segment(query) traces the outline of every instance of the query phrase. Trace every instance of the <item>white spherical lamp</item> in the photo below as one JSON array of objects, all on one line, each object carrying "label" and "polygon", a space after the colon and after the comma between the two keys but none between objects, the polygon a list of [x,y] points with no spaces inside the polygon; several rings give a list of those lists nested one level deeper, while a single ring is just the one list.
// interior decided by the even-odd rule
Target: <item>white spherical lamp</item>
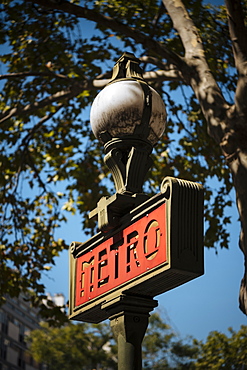
[{"label": "white spherical lamp", "polygon": [[[122,138],[127,135],[131,135],[149,141],[154,146],[161,137],[164,131],[167,117],[165,105],[159,94],[151,87],[145,86],[149,89],[149,93],[146,97],[142,82],[132,79],[122,79],[106,86],[96,97],[92,105],[90,116],[90,120],[93,133],[100,141],[100,134],[106,131],[114,138]],[[149,119],[142,123],[145,108],[147,112],[149,105],[150,107]],[[140,127],[145,124],[147,127]]]},{"label": "white spherical lamp", "polygon": [[109,198],[103,196],[95,210],[90,213],[91,217],[98,215],[99,229],[107,231],[118,226],[122,216],[138,205],[143,203],[148,197],[142,190],[146,174],[152,163],[150,155],[154,146],[161,137],[165,128],[167,115],[165,106],[159,94],[144,81],[138,59],[133,54],[124,53],[114,66],[112,80],[96,97],[91,107],[90,118],[92,130],[97,139],[103,142],[105,154],[104,161],[112,173],[116,191],[115,195]]}]

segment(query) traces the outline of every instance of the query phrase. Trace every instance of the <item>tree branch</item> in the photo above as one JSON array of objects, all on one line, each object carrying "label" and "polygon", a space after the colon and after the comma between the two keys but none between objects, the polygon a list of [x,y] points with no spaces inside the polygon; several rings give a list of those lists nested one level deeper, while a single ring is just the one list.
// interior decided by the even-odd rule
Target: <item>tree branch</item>
[{"label": "tree branch", "polygon": [[57,92],[54,94],[43,99],[39,101],[35,101],[34,103],[29,104],[24,107],[19,107],[11,108],[4,113],[0,115],[0,123],[2,123],[14,116],[19,115],[24,115],[32,113],[53,103],[56,102],[60,101],[64,99],[70,99],[74,97],[80,93],[84,88],[85,90],[85,83],[76,83],[67,90]]},{"label": "tree branch", "polygon": [[48,77],[52,76],[52,77],[64,79],[68,80],[72,79],[67,76],[61,74],[57,74],[53,72],[49,71],[45,72],[37,72],[32,71],[28,72],[24,72],[12,73],[1,75],[0,76],[0,80],[5,79],[9,79],[23,77],[30,77],[35,76]]},{"label": "tree branch", "polygon": [[225,0],[226,5],[227,9],[228,21],[230,36],[232,43],[233,51],[235,62],[236,67],[238,71],[239,75],[235,97],[236,109],[239,115],[243,115],[247,116],[247,98],[246,100],[247,92],[247,30],[245,26],[245,23],[243,11],[240,0]]},{"label": "tree branch", "polygon": [[[162,81],[181,81],[183,80],[181,75],[178,70],[175,68],[173,69],[162,70],[152,71],[148,71],[143,74],[143,78],[148,82],[152,82],[157,81],[161,82]],[[110,81],[110,79],[100,79],[102,80],[94,79],[96,80],[92,81],[92,85],[94,88],[98,88],[100,89],[106,86]],[[144,58],[140,58],[141,61]]]},{"label": "tree branch", "polygon": [[20,147],[24,146],[23,151],[24,153],[26,149],[27,150],[28,145],[33,136],[33,135],[45,122],[49,120],[62,108],[63,104],[61,103],[57,106],[55,107],[55,111],[45,116],[39,121],[28,131],[27,135],[23,138],[21,142]]},{"label": "tree branch", "polygon": [[[156,66],[160,69],[159,73],[163,73],[161,74],[168,79],[174,80],[178,80],[183,81],[186,85],[186,80],[185,82],[184,77],[181,72],[177,67],[176,65],[166,63],[159,59],[151,56],[144,56],[139,58],[140,61],[146,64],[152,64]],[[150,72],[147,72],[143,75],[145,76],[144,78],[148,80],[148,76],[146,75]]]},{"label": "tree branch", "polygon": [[[66,1],[55,2],[50,0],[31,0],[35,3],[48,8],[66,12],[74,15],[80,18],[84,18],[101,24],[117,32],[133,39],[138,43],[142,44],[150,53],[166,59],[170,63],[176,65],[187,84],[191,85],[201,105],[202,109],[209,124],[209,131],[211,136],[220,144],[224,134],[225,127],[222,123],[226,118],[228,106],[205,60],[203,46],[197,30],[193,22],[189,16],[183,4],[180,0],[162,0],[169,13],[176,29],[178,30],[185,49],[185,58],[169,50],[163,45],[144,34],[110,17],[101,14],[92,9],[85,8]],[[102,82],[96,81],[94,87],[101,87]]]},{"label": "tree branch", "polygon": [[165,8],[163,2],[161,2],[158,13],[156,15],[153,20],[152,25],[153,23],[153,29],[151,31],[150,36],[152,37],[154,36],[156,31],[157,25],[162,15],[165,11]]},{"label": "tree branch", "polygon": [[40,175],[40,173],[37,168],[36,169],[35,163],[29,150],[28,151],[27,149],[26,154],[29,160],[29,164],[30,166],[34,172],[37,179],[40,187],[43,189],[43,193],[45,193],[47,192],[47,188],[45,183],[43,181]]},{"label": "tree branch", "polygon": [[240,0],[225,0],[226,5],[227,9],[228,21],[230,37],[232,42],[234,56],[235,60],[236,68],[240,74],[246,73],[247,50],[247,30],[245,26],[245,21],[243,11]]},{"label": "tree branch", "polygon": [[[30,114],[40,109],[48,106],[55,102],[57,102],[64,99],[68,100],[73,98],[84,90],[92,90],[101,89],[105,87],[110,80],[110,78],[105,79],[104,77],[109,77],[110,73],[108,72],[98,77],[100,77],[104,79],[85,80],[80,83],[77,81],[72,84],[71,87],[66,90],[58,92],[39,101],[29,104],[24,107],[17,107],[8,109],[8,110],[0,115],[0,124],[3,123],[14,116]],[[165,64],[166,70],[162,70],[146,72],[143,76],[146,81],[152,82],[157,80],[162,81],[181,81],[182,77],[181,75],[175,66],[170,66],[170,68]],[[141,58],[147,63],[151,63],[152,58],[148,57]],[[23,73],[16,73],[14,77],[18,77],[17,75],[23,76]],[[44,116],[44,120],[46,120],[48,116]],[[73,81],[72,79],[69,80]]]},{"label": "tree branch", "polygon": [[178,32],[180,36],[182,42],[185,49],[185,57],[189,59],[193,57],[204,58],[204,51],[201,38],[200,37],[198,31],[183,4],[181,0],[162,0],[173,22],[174,27]]},{"label": "tree branch", "polygon": [[170,70],[164,71],[165,70],[150,71],[143,74],[144,79],[148,82],[157,81],[161,82],[162,81],[183,81],[182,77],[181,77],[180,73],[178,73],[177,69]]},{"label": "tree branch", "polygon": [[194,91],[197,98],[200,103],[202,110],[207,121],[209,134],[214,138],[217,143],[220,143],[224,135],[227,128],[225,124],[229,107],[224,98],[219,87],[216,82],[212,74],[205,58],[203,46],[198,31],[183,4],[181,0],[162,0],[174,24],[174,28],[178,31],[185,49],[185,61],[187,64],[187,74],[189,78],[189,83]]},{"label": "tree branch", "polygon": [[105,27],[131,38],[135,40],[136,42],[141,44],[147,49],[156,55],[166,59],[171,63],[175,64],[181,68],[182,68],[183,64],[183,58],[177,54],[166,48],[166,47],[150,37],[110,17],[99,13],[92,9],[90,9],[76,5],[67,1],[63,1],[56,2],[49,0],[32,0],[32,2],[48,8],[65,12],[72,14],[79,18],[84,18],[105,26]]}]

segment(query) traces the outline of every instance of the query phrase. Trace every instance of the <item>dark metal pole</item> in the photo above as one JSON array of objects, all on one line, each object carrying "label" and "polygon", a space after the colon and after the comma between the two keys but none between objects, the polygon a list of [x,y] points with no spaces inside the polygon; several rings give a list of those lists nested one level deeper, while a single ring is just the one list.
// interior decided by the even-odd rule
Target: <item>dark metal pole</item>
[{"label": "dark metal pole", "polygon": [[118,345],[118,370],[142,370],[142,349],[141,344],[147,328],[148,322],[148,315],[142,316],[134,314],[124,313],[120,313],[110,318],[111,322],[111,326],[113,333]]},{"label": "dark metal pole", "polygon": [[149,313],[157,306],[157,301],[150,298],[146,298],[134,296],[121,295],[109,302],[104,303],[102,308],[106,309],[111,314],[110,319],[112,331],[118,345],[118,370],[142,370],[142,343],[148,324]]}]

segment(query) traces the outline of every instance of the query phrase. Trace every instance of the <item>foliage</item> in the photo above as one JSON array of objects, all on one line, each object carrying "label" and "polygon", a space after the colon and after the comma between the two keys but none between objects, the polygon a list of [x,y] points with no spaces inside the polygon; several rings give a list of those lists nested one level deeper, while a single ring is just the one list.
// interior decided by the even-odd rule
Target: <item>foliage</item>
[{"label": "foliage", "polygon": [[242,325],[238,333],[230,328],[229,331],[231,335],[230,337],[226,336],[226,335],[216,331],[212,332],[208,335],[206,343],[199,343],[195,341],[199,348],[197,360],[195,364],[195,369],[203,369],[208,368],[216,370],[225,369],[247,369],[247,326]]},{"label": "foliage", "polygon": [[96,368],[106,369],[110,367],[113,369],[116,368],[116,360],[114,360],[115,347],[111,342],[111,335],[106,324],[91,325],[85,324],[78,324],[76,325],[71,323],[61,328],[50,328],[47,323],[41,324],[41,328],[33,331],[28,339],[30,343],[30,351],[34,359],[38,362],[47,365],[49,370],[72,369],[77,370],[84,370]]},{"label": "foliage", "polygon": [[[199,67],[188,67],[188,73],[181,67],[184,56],[184,47],[179,34],[174,28],[169,13],[161,1],[141,0],[131,1],[121,0],[107,1],[103,0],[79,2],[3,0],[1,4],[0,37],[3,52],[1,56],[0,132],[1,144],[0,158],[2,173],[0,180],[1,216],[1,256],[2,292],[11,296],[18,295],[21,290],[34,290],[33,301],[38,305],[44,297],[45,288],[40,281],[42,273],[50,269],[56,256],[72,242],[57,237],[57,229],[63,225],[72,214],[82,219],[82,228],[85,234],[93,234],[96,229],[95,223],[86,217],[101,196],[114,192],[109,173],[102,165],[102,147],[93,139],[88,120],[88,109],[99,89],[103,87],[115,60],[121,55],[123,50],[134,52],[142,61],[145,74],[158,69],[164,72],[163,77],[150,79],[150,83],[161,93],[166,104],[169,118],[166,131],[161,141],[154,150],[154,164],[144,189],[151,194],[158,191],[159,185],[165,176],[174,176],[200,182],[205,186],[205,216],[206,222],[205,245],[209,247],[228,247],[229,235],[227,227],[231,220],[226,210],[233,204],[229,195],[233,185],[221,149],[209,134],[207,118],[202,104],[189,87],[193,85],[189,78]],[[227,16],[225,6],[216,7],[199,1],[184,1],[185,5],[202,39],[209,67],[225,97],[231,104],[236,86],[236,73],[227,26]]]},{"label": "foliage", "polygon": [[[32,332],[28,338],[30,345],[30,351],[34,359],[38,362],[46,364],[49,370],[64,369],[88,369],[97,368],[104,369],[108,368],[113,369],[117,368],[117,348],[111,334],[110,326],[107,324],[89,324],[81,323],[76,325],[71,323],[61,328],[50,328],[47,323],[42,323],[41,328]],[[143,369],[171,369],[176,367],[176,369],[183,369],[187,368],[192,360],[193,351],[198,350],[192,348],[192,344],[184,344],[182,340],[178,340],[177,336],[168,325],[164,323],[158,314],[153,314],[150,318],[150,324],[143,342]]]},{"label": "foliage", "polygon": [[[44,286],[40,283],[41,273],[50,269],[55,257],[68,245],[63,239],[55,237],[54,233],[66,220],[66,213],[74,214],[76,209],[85,214],[95,206],[95,201],[106,189],[100,183],[100,174],[99,151],[96,143],[92,142],[92,136],[89,132],[88,121],[83,122],[80,113],[93,98],[87,91],[74,93],[78,97],[71,103],[68,99],[68,88],[73,89],[85,69],[85,62],[80,53],[89,54],[90,43],[87,44],[88,52],[84,46],[86,40],[77,40],[77,44],[69,37],[69,32],[73,32],[76,22],[75,17],[67,17],[61,14],[56,15],[39,11],[25,2],[6,2],[2,6],[6,12],[2,22],[2,41],[6,41],[6,53],[1,59],[5,73],[21,73],[21,77],[8,79],[3,87],[1,95],[1,106],[3,115],[8,113],[14,105],[18,116],[9,119],[1,124],[1,166],[2,170],[1,183],[1,259],[1,291],[11,295],[18,295],[21,290],[31,289],[39,296],[33,295],[33,301],[38,304],[44,297]],[[60,100],[48,106],[45,105],[45,101],[62,89]],[[89,64],[87,71],[87,75],[99,73],[97,68]],[[36,111],[34,106],[41,103],[41,108]],[[76,49],[78,56],[71,56]],[[91,50],[89,59],[94,57]],[[37,24],[47,25],[40,28]],[[73,86],[69,85],[73,80]]]},{"label": "foliage", "polygon": [[[241,326],[239,332],[229,329],[230,336],[221,333],[216,331],[210,333],[205,342],[196,340],[192,338],[182,339],[176,334],[170,326],[165,323],[159,314],[155,313],[151,315],[148,328],[142,344],[143,360],[143,369],[149,370],[156,370],[171,369],[182,370],[211,369],[215,370],[226,369],[240,369],[242,370],[247,368],[247,326]],[[33,331],[28,338],[30,345],[30,351],[34,359],[47,365],[49,370],[64,369],[88,369],[97,368],[104,369],[108,368],[117,369],[117,349],[108,324],[84,324],[86,323],[74,324],[70,323],[61,328],[50,328],[47,323],[43,323],[40,329]]]},{"label": "foliage", "polygon": [[175,369],[189,369],[193,364],[193,357],[197,352],[197,348],[193,346],[191,338],[185,341],[180,339],[170,326],[166,324],[158,314],[156,313],[151,315],[147,331],[143,341],[143,368],[148,370]]}]

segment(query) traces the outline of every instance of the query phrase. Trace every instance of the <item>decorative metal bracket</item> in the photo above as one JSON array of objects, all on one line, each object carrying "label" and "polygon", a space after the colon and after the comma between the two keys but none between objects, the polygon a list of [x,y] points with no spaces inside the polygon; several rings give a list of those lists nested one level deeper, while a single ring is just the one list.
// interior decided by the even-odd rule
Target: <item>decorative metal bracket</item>
[{"label": "decorative metal bracket", "polygon": [[144,194],[138,194],[130,195],[117,193],[110,197],[102,197],[97,204],[97,207],[89,213],[89,218],[93,218],[98,217],[98,229],[103,232],[107,232],[119,226],[120,220],[121,217],[148,199],[148,196]]},{"label": "decorative metal bracket", "polygon": [[112,173],[117,193],[129,193],[133,194],[138,193],[142,193],[142,189],[145,177],[147,172],[153,163],[150,157],[152,147],[146,142],[128,139],[123,140],[117,139],[112,139],[105,147],[106,154],[104,160],[105,163],[111,172]]},{"label": "decorative metal bracket", "polygon": [[139,79],[143,80],[142,70],[139,65],[140,63],[139,59],[134,56],[134,54],[125,52],[117,61],[113,69],[112,77],[110,83],[115,82],[115,80],[119,80],[118,81],[122,79],[126,80],[126,78],[132,78]]},{"label": "decorative metal bracket", "polygon": [[150,156],[153,147],[146,141],[129,139],[125,138],[126,139],[112,139],[105,144],[105,150],[106,154],[104,160],[112,174],[116,190],[116,194],[110,197],[105,197],[101,198],[97,205],[97,208],[90,212],[89,217],[92,218],[98,215],[98,226],[99,230],[106,232],[114,228],[119,225],[119,220],[121,217],[139,204],[148,199],[148,196],[142,193],[142,188],[146,174],[153,162]]}]

